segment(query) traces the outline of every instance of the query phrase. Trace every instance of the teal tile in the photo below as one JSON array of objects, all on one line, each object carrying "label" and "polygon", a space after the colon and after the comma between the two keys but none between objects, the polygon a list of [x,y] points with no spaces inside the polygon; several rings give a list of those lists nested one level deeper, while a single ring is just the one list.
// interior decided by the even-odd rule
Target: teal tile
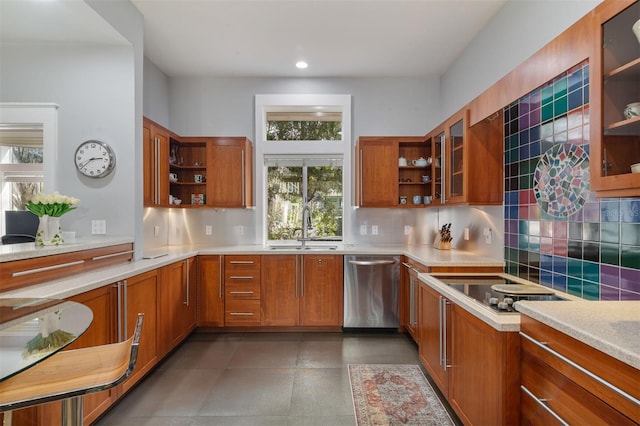
[{"label": "teal tile", "polygon": [[567,281],[567,292],[570,294],[575,296],[582,297],[582,284],[583,284],[582,280],[577,278],[569,277]]},{"label": "teal tile", "polygon": [[582,295],[583,298],[589,300],[600,300],[600,287],[598,283],[585,280],[583,281],[582,290],[583,294]]},{"label": "teal tile", "polygon": [[553,99],[553,86],[551,85],[547,85],[549,86],[544,87],[541,92],[541,103],[544,107],[544,105],[552,103]]},{"label": "teal tile", "polygon": [[594,281],[594,282],[599,280],[599,264],[595,262],[584,261],[583,264],[582,279],[587,280]]},{"label": "teal tile", "polygon": [[601,241],[611,243],[620,243],[619,236],[619,227],[620,229],[619,223],[615,222],[601,222],[600,226],[601,234]]},{"label": "teal tile", "polygon": [[548,103],[550,104],[545,105],[541,108],[541,112],[542,114],[541,119],[543,122],[552,119],[554,115],[554,112],[553,103]]},{"label": "teal tile", "polygon": [[529,245],[529,237],[526,235],[519,235],[518,238],[518,245],[519,249],[523,250],[527,250]]},{"label": "teal tile", "polygon": [[517,148],[519,145],[519,139],[518,134],[514,134],[510,136],[509,135],[509,139],[508,148],[510,149]]},{"label": "teal tile", "polygon": [[519,232],[519,234],[526,235],[530,234],[529,233],[529,222],[525,220],[520,220],[518,224]]},{"label": "teal tile", "polygon": [[563,96],[567,95],[567,81],[566,77],[563,77],[554,82],[553,87],[553,95],[554,99],[557,99]]},{"label": "teal tile", "polygon": [[554,104],[553,112],[555,117],[556,116],[566,114],[568,110],[568,103],[567,96],[563,96],[554,101],[553,106]]},{"label": "teal tile", "polygon": [[620,265],[626,267],[636,269],[640,269],[640,246],[631,246],[621,245],[621,258]]},{"label": "teal tile", "polygon": [[640,246],[640,223],[621,223],[621,244]]},{"label": "teal tile", "polygon": [[567,268],[567,274],[569,277],[578,278],[582,279],[582,267],[583,262],[580,260],[572,259],[568,259]]},{"label": "teal tile", "polygon": [[611,265],[620,265],[620,246],[616,244],[601,243],[600,250],[600,262]]}]

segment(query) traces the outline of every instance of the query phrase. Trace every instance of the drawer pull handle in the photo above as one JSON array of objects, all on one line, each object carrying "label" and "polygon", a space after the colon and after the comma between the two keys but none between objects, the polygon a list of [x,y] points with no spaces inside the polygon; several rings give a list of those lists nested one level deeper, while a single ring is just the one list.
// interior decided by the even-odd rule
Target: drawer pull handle
[{"label": "drawer pull handle", "polygon": [[120,256],[134,253],[134,251],[133,250],[129,250],[127,251],[126,251],[114,253],[98,256],[93,257],[92,260],[93,261],[101,260],[118,256]]},{"label": "drawer pull handle", "polygon": [[230,294],[254,294],[254,291],[230,291]]},{"label": "drawer pull handle", "polygon": [[33,269],[26,270],[12,273],[12,277],[17,277],[34,274],[58,269],[82,264],[86,261],[82,260],[75,261],[61,264],[54,265]]},{"label": "drawer pull handle", "polygon": [[232,260],[228,262],[231,264],[254,264],[254,261],[246,260],[247,261],[237,260]]},{"label": "drawer pull handle", "polygon": [[254,314],[255,313],[247,312],[230,312],[229,315],[232,316],[253,316]]},{"label": "drawer pull handle", "polygon": [[600,377],[568,358],[557,352],[549,347],[546,342],[540,342],[522,332],[518,332],[521,336],[535,345],[568,364],[599,383],[614,392],[636,405],[640,406],[640,400],[631,395]]},{"label": "drawer pull handle", "polygon": [[544,403],[548,400],[544,399],[541,399],[537,397],[529,390],[523,385],[521,385],[521,390],[524,392],[532,399],[549,414],[553,417],[560,423],[566,426],[570,424],[565,421],[556,413],[549,407]]},{"label": "drawer pull handle", "polygon": [[229,276],[230,279],[254,279],[254,276]]}]

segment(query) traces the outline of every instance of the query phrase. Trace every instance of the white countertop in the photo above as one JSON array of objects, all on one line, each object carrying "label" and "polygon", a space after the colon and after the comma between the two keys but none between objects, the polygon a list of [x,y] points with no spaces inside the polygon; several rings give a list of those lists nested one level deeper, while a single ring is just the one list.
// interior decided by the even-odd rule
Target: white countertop
[{"label": "white countertop", "polygon": [[34,242],[16,244],[0,245],[0,263],[4,262],[54,255],[103,247],[120,244],[133,243],[134,239],[131,237],[101,236],[95,236],[88,238],[79,238],[73,243],[67,243],[56,246],[37,246]]},{"label": "white countertop", "polygon": [[[110,284],[197,255],[242,254],[337,254],[404,255],[427,266],[505,266],[503,261],[476,255],[472,253],[455,250],[438,250],[428,245],[415,246],[401,245],[360,245],[338,244],[337,250],[272,250],[261,245],[218,246],[214,247],[201,245],[187,246],[169,246],[166,250],[166,255],[152,259],[143,259],[100,269],[37,285],[2,293],[0,297],[39,297],[66,298]],[[516,302],[520,310],[538,320],[635,367],[640,369],[640,302],[603,302],[587,301],[560,293],[564,297],[578,301],[564,302]],[[419,279],[437,290],[483,321],[500,331],[520,331],[520,314],[499,314],[426,274],[419,274]],[[61,246],[36,248],[32,243],[1,247],[0,262],[81,250],[131,242],[131,238],[106,237],[95,238]]]},{"label": "white countertop", "polygon": [[536,302],[522,301],[516,303],[517,309],[524,314],[568,335],[613,357],[640,370],[640,301],[577,301],[569,303],[565,302]]}]

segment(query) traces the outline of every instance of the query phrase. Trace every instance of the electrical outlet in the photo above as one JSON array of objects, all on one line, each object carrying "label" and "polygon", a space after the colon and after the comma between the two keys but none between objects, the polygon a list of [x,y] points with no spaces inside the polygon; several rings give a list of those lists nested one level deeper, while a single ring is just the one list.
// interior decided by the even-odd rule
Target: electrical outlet
[{"label": "electrical outlet", "polygon": [[492,232],[491,228],[484,228],[483,234],[485,238],[485,243],[489,245],[492,243]]},{"label": "electrical outlet", "polygon": [[467,227],[465,228],[464,229],[464,240],[468,241],[470,237],[469,230],[469,228]]},{"label": "electrical outlet", "polygon": [[92,235],[102,235],[106,234],[106,220],[92,220],[91,225],[91,231]]},{"label": "electrical outlet", "polygon": [[409,225],[405,225],[404,228],[404,235],[409,235],[411,230],[411,227]]},{"label": "electrical outlet", "polygon": [[371,234],[374,235],[378,235],[378,226],[376,225],[372,225],[371,228]]},{"label": "electrical outlet", "polygon": [[209,236],[212,235],[212,226],[210,225],[206,225],[205,228],[205,235]]},{"label": "electrical outlet", "polygon": [[158,237],[160,233],[160,226],[156,225],[153,229],[154,229],[154,237]]},{"label": "electrical outlet", "polygon": [[361,225],[360,228],[360,235],[367,235],[367,225]]}]

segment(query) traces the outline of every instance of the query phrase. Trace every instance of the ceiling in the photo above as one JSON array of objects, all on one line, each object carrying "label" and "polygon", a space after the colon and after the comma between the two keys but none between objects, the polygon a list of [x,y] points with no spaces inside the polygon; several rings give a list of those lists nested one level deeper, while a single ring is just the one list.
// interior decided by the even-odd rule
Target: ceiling
[{"label": "ceiling", "polygon": [[[199,0],[131,0],[144,16],[145,55],[169,76],[203,75],[210,76],[292,77],[365,77],[441,75],[503,5],[507,0]],[[296,69],[294,65],[298,60],[306,60],[310,66],[304,70]]]},{"label": "ceiling", "polygon": [[[299,77],[385,77],[442,75],[482,28],[508,0],[131,0],[144,16],[145,55],[169,76]],[[82,0],[0,0],[0,41],[18,43],[123,43],[124,39]],[[308,69],[300,70],[293,65],[299,60],[309,62]]]}]

